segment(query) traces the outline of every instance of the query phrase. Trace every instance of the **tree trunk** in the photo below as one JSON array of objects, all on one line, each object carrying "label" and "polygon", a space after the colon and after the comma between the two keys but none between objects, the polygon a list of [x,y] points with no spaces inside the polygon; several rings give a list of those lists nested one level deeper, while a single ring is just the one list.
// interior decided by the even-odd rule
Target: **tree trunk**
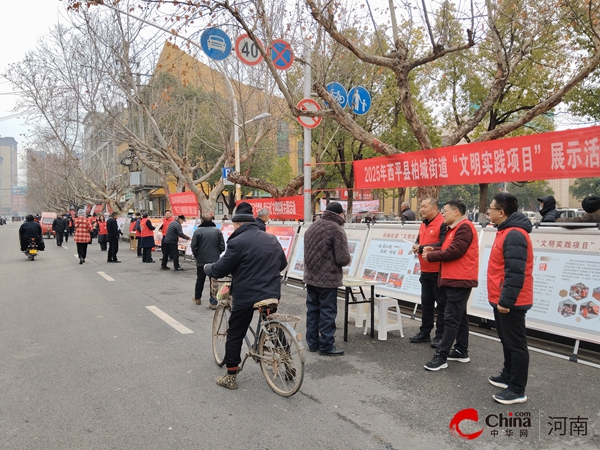
[{"label": "tree trunk", "polygon": [[483,226],[486,222],[486,213],[488,205],[487,206],[488,188],[488,184],[480,184],[479,187],[480,189],[479,208],[478,222]]}]

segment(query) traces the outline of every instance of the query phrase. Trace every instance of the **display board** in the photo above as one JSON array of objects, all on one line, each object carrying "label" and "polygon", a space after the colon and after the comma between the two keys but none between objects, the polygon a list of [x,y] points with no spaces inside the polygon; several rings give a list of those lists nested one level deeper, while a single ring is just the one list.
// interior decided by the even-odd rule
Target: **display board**
[{"label": "display board", "polygon": [[178,243],[178,250],[183,251],[188,256],[192,256],[191,245],[191,239],[195,230],[199,224],[197,220],[188,220],[181,224],[182,226],[182,232],[186,235],[190,237],[190,239],[186,240],[182,238],[179,238]]},{"label": "display board", "polygon": [[[527,327],[550,333],[593,342],[600,343],[600,232],[596,230],[568,230],[556,227],[533,230],[531,236],[534,252],[534,304],[527,314]],[[485,228],[481,236],[480,253],[479,287],[473,290],[468,309],[470,315],[486,318],[493,320],[493,311],[487,299],[487,266],[491,249],[495,236],[495,228]]]},{"label": "display board", "polygon": [[394,226],[386,225],[372,227],[369,234],[356,276],[365,279],[383,282],[384,284],[375,288],[375,293],[416,303],[420,303],[421,291],[420,278],[420,263],[417,255],[412,252],[412,247],[418,235],[419,225],[414,224],[404,225],[399,224]]},{"label": "display board", "polygon": [[[366,225],[358,224],[348,224],[343,228],[347,235],[349,250],[352,258],[350,264],[343,268],[344,275],[356,276],[358,266],[367,238],[369,229]],[[302,280],[304,272],[304,235],[310,224],[301,227],[300,232],[297,238],[297,243],[294,249],[288,268],[287,277],[290,278]]]},{"label": "display board", "polygon": [[287,226],[283,225],[266,225],[266,232],[275,236],[278,240],[281,245],[288,260],[292,251],[293,245],[297,232],[298,226],[296,225]]}]

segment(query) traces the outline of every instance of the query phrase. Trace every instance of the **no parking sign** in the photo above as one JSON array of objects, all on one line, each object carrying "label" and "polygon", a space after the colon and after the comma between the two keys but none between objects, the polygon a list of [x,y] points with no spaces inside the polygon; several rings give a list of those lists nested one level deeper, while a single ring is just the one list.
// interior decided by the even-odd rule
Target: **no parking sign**
[{"label": "no parking sign", "polygon": [[269,55],[275,68],[279,70],[287,70],[292,64],[294,60],[294,56],[291,47],[289,43],[283,40],[274,40],[269,47]]}]

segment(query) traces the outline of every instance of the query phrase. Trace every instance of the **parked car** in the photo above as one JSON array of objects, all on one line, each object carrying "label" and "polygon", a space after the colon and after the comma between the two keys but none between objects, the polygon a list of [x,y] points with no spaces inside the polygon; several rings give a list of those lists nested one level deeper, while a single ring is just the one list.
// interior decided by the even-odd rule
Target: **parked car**
[{"label": "parked car", "polygon": [[585,212],[583,209],[561,208],[557,208],[557,212],[558,211],[560,215],[558,216],[561,218],[572,218],[584,216]]},{"label": "parked car", "polygon": [[530,211],[523,211],[523,213],[531,222],[534,226],[537,223],[541,220],[541,215],[538,213]]},{"label": "parked car", "polygon": [[52,228],[53,221],[57,218],[57,213],[51,212],[41,212],[40,225],[42,228],[43,235],[44,235],[48,238],[55,237],[55,232]]}]

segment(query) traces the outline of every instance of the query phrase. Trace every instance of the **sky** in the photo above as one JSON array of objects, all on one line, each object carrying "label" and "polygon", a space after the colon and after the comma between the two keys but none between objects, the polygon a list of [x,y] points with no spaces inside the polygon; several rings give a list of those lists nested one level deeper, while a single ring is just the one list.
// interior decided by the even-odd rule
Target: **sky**
[{"label": "sky", "polygon": [[[0,16],[3,20],[0,29],[0,73],[4,73],[7,69],[9,64],[17,62],[23,59],[27,51],[35,49],[37,40],[43,35],[47,34],[52,25],[58,22],[61,13],[65,7],[63,2],[58,0],[29,0],[25,1],[11,0],[0,0]],[[12,92],[10,85],[0,78],[0,137],[13,137],[19,144],[18,149],[21,150],[24,139],[21,134],[27,132],[27,127],[21,119],[12,119],[1,121],[2,118],[11,115],[17,98]]]}]

